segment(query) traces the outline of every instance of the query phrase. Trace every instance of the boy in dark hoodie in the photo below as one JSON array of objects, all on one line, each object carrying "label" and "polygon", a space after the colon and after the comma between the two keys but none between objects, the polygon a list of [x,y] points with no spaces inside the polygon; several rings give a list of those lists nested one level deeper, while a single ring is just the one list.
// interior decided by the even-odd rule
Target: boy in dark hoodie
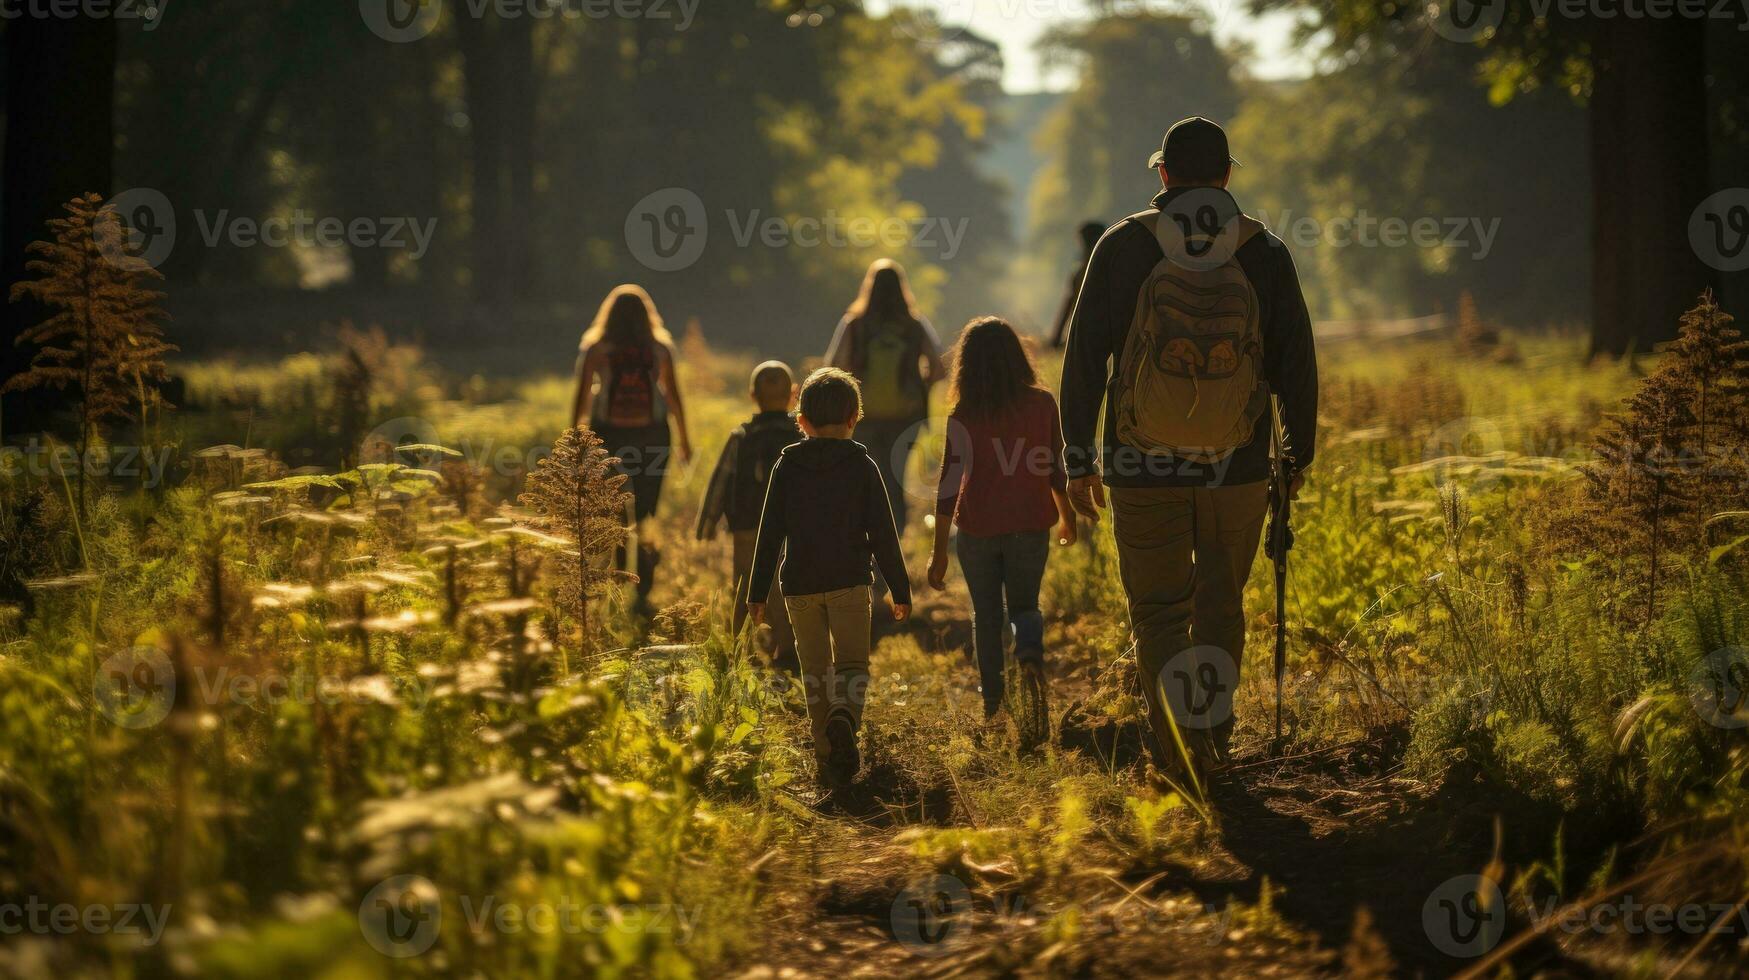
[{"label": "boy in dark hoodie", "polygon": [[[752,565],[757,532],[770,475],[782,451],[804,438],[790,412],[797,394],[792,372],[783,362],[772,360],[757,365],[751,377],[750,396],[759,411],[732,431],[713,472],[698,518],[696,536],[699,541],[713,540],[725,519],[733,540],[732,574],[735,600],[733,628],[738,634],[747,615],[746,588]],[[774,666],[800,675],[793,635],[787,614],[774,587],[760,596],[778,598],[778,606],[770,610],[771,644],[769,651]]]},{"label": "boy in dark hoodie", "polygon": [[862,411],[857,380],[838,368],[823,368],[812,373],[801,388],[799,425],[808,438],[784,450],[770,476],[747,593],[749,614],[761,622],[773,576],[778,576],[801,664],[816,757],[828,785],[847,786],[861,766],[857,738],[868,680],[871,616],[871,558],[876,562],[892,593],[893,619],[903,621],[910,615],[910,586],[882,474],[864,446],[850,440]]}]

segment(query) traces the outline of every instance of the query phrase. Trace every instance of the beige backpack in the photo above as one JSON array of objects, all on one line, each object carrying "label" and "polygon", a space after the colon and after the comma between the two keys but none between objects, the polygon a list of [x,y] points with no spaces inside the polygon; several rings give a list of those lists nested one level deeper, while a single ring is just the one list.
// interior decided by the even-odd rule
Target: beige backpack
[{"label": "beige backpack", "polygon": [[1156,210],[1133,218],[1153,232],[1167,254],[1145,280],[1109,395],[1115,408],[1117,435],[1122,442],[1141,451],[1203,462],[1217,461],[1252,441],[1257,421],[1268,408],[1269,394],[1263,371],[1258,295],[1235,258],[1238,249],[1264,226],[1248,216],[1238,215],[1215,235],[1175,235],[1161,223],[1175,221]]}]

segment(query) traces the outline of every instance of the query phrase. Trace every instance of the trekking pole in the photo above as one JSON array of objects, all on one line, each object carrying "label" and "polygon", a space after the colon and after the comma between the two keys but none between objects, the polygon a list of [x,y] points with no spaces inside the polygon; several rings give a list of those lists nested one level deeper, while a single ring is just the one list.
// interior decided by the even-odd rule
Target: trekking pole
[{"label": "trekking pole", "polygon": [[1264,550],[1273,562],[1275,576],[1276,628],[1274,658],[1275,686],[1275,710],[1273,751],[1279,753],[1282,742],[1282,708],[1286,658],[1287,636],[1285,621],[1288,554],[1293,545],[1293,535],[1290,522],[1291,484],[1294,474],[1292,457],[1287,454],[1279,400],[1272,397],[1272,467],[1269,491],[1270,518]]}]

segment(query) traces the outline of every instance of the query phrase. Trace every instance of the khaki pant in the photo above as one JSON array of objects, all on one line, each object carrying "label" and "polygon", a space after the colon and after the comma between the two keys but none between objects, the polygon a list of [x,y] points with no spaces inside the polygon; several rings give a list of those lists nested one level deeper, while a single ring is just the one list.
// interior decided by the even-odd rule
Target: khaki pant
[{"label": "khaki pant", "polygon": [[[796,669],[793,631],[778,584],[774,581],[767,600],[765,620],[771,631],[771,645],[767,652],[771,656],[773,665],[783,669]],[[738,531],[733,533],[733,578],[735,593],[733,629],[738,633],[746,617],[747,602],[744,594],[753,563],[757,531]]]},{"label": "khaki pant", "polygon": [[866,585],[825,593],[785,597],[785,602],[794,629],[796,650],[800,662],[816,757],[824,766],[829,748],[826,736],[827,724],[835,715],[847,714],[854,730],[859,730],[868,685],[871,621],[871,589]]},{"label": "khaki pant", "polygon": [[1239,680],[1245,637],[1243,590],[1258,548],[1267,509],[1267,483],[1262,482],[1228,487],[1111,488],[1111,503],[1123,585],[1128,597],[1140,675],[1156,744],[1151,746],[1157,766],[1167,767],[1179,757],[1166,712],[1170,710],[1181,737],[1200,761],[1208,762],[1211,752],[1224,758],[1233,728],[1233,696]]}]

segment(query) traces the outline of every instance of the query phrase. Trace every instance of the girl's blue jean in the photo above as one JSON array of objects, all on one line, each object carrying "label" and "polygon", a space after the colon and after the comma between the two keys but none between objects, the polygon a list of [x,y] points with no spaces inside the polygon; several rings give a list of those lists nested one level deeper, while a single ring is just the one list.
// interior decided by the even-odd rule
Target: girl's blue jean
[{"label": "girl's blue jean", "polygon": [[974,645],[986,710],[991,712],[1002,704],[1004,692],[1003,627],[1013,625],[1016,660],[1043,662],[1043,618],[1039,606],[1040,585],[1049,554],[1049,530],[981,537],[960,533],[956,539],[956,552],[973,604]]}]

